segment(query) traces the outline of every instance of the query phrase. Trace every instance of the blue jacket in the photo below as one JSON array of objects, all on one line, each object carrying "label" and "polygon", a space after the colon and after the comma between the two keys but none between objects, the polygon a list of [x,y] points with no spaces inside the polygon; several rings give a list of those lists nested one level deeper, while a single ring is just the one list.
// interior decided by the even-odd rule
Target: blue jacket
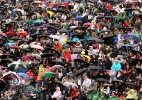
[{"label": "blue jacket", "polygon": [[119,60],[115,60],[115,63],[112,65],[111,70],[113,70],[120,71],[121,69],[121,65]]}]

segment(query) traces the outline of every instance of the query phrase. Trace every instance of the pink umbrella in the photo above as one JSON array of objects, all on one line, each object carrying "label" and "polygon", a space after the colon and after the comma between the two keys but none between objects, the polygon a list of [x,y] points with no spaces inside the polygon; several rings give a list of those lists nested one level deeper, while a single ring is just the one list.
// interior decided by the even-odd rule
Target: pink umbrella
[{"label": "pink umbrella", "polygon": [[71,56],[72,60],[77,59],[77,55],[79,54],[72,54]]},{"label": "pink umbrella", "polygon": [[28,60],[32,60],[34,58],[30,55],[24,55],[26,56],[22,56],[22,60],[27,61]]},{"label": "pink umbrella", "polygon": [[136,77],[136,79],[142,80],[142,77],[141,76],[137,76],[139,77]]},{"label": "pink umbrella", "polygon": [[92,23],[88,22],[86,23],[84,23],[83,26],[90,27],[93,25]]}]

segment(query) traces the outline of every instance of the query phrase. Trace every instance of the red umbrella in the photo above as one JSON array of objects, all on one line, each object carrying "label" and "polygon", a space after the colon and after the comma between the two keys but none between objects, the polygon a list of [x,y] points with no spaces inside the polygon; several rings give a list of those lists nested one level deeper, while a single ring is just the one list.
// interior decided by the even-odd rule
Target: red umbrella
[{"label": "red umbrella", "polygon": [[6,35],[9,36],[9,35],[14,36],[14,32],[6,32]]},{"label": "red umbrella", "polygon": [[9,46],[9,48],[14,49],[20,49],[20,47],[18,46]]},{"label": "red umbrella", "polygon": [[83,26],[90,27],[93,25],[92,23],[88,22],[86,23],[84,23]]},{"label": "red umbrella", "polygon": [[18,32],[17,35],[20,36],[24,36],[22,37],[28,36],[28,33],[24,31],[25,32]]}]

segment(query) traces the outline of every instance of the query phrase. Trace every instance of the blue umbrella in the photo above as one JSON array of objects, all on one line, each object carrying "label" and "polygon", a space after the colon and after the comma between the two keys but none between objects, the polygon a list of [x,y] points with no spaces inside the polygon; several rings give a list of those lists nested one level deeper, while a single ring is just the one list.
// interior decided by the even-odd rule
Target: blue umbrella
[{"label": "blue umbrella", "polygon": [[29,80],[29,76],[27,74],[23,73],[17,73],[18,77],[19,76],[24,78],[22,79]]},{"label": "blue umbrella", "polygon": [[76,18],[74,19],[78,20],[82,20],[83,19],[82,16],[76,16]]},{"label": "blue umbrella", "polygon": [[15,46],[17,44],[13,43],[6,43],[5,46],[7,45],[10,46]]}]

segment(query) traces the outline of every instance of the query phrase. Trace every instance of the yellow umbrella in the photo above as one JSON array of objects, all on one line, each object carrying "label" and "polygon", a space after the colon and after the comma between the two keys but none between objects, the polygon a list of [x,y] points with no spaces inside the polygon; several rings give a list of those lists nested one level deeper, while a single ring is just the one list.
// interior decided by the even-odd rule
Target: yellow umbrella
[{"label": "yellow umbrella", "polygon": [[50,16],[50,19],[54,14],[54,12],[50,11],[48,11],[48,12]]},{"label": "yellow umbrella", "polygon": [[91,59],[89,56],[85,55],[81,55],[82,57],[86,57],[85,58],[89,63]]},{"label": "yellow umbrella", "polygon": [[42,17],[39,13],[35,13],[39,19],[40,18]]}]

